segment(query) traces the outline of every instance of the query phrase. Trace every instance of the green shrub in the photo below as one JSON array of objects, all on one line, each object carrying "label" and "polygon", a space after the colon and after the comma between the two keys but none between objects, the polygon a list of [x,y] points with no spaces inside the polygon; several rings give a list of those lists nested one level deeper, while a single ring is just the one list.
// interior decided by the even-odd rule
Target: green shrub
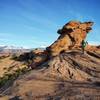
[{"label": "green shrub", "polygon": [[16,60],[18,59],[18,55],[17,54],[13,54],[11,58],[11,59]]}]

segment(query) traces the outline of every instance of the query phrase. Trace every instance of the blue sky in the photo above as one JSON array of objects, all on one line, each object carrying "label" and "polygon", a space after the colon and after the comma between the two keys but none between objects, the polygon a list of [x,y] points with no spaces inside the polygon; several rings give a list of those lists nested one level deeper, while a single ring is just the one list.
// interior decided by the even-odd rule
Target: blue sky
[{"label": "blue sky", "polygon": [[83,22],[86,21],[92,21],[94,22],[93,31],[91,31],[87,38],[88,42],[92,43],[93,44],[100,44],[100,0],[0,0],[0,45],[11,45],[20,47],[21,46],[31,48],[46,46],[50,45],[54,41],[56,40],[58,36],[57,31],[60,28],[66,23],[71,20],[78,20]]}]

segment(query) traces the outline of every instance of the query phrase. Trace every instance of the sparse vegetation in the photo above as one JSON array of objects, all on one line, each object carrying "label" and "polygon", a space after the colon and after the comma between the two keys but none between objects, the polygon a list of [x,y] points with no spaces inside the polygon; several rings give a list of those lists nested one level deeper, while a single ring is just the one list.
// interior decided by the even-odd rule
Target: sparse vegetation
[{"label": "sparse vegetation", "polygon": [[13,54],[11,58],[11,59],[15,60],[18,59],[19,56],[17,54]]},{"label": "sparse vegetation", "polygon": [[13,81],[14,80],[20,75],[24,74],[30,70],[26,67],[25,67],[21,69],[17,69],[14,73],[5,73],[3,77],[0,78],[0,88],[5,85],[8,81]]},{"label": "sparse vegetation", "polygon": [[32,60],[34,56],[33,52],[31,50],[31,52],[20,54],[22,55],[13,54],[11,58],[12,59],[18,61],[23,61],[28,62],[28,60]]},{"label": "sparse vegetation", "polygon": [[[7,67],[6,66],[2,69],[4,70],[3,76],[0,77],[0,88],[6,84],[7,82],[8,84],[10,80],[12,82],[18,77],[20,77],[18,76],[24,74],[30,70],[27,66],[28,66],[29,63],[33,63],[32,62],[33,55],[32,52],[28,52],[30,53],[24,53],[20,55],[15,53],[15,54],[10,55],[9,59],[8,57],[9,60],[7,61],[11,61],[13,62],[9,63]],[[1,56],[3,57],[1,57],[0,56],[1,62],[4,57],[5,59],[5,56]],[[16,62],[17,60],[18,62],[19,63]]]}]

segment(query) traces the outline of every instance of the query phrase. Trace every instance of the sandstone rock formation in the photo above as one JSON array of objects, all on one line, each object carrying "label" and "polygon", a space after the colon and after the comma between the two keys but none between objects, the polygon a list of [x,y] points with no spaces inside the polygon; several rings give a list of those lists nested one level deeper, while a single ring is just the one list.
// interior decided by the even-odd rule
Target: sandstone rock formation
[{"label": "sandstone rock formation", "polygon": [[29,64],[29,68],[30,67],[33,69],[37,67],[35,66],[38,66],[43,63],[48,59],[48,53],[46,51],[37,49],[38,50],[33,50],[32,52],[33,54],[32,63]]},{"label": "sandstone rock formation", "polygon": [[[1,96],[0,100],[2,99],[9,98],[9,100],[100,100],[100,46],[95,46],[87,45],[85,49],[86,52],[83,54],[81,50],[81,44],[82,40],[86,38],[88,32],[91,30],[92,22],[88,22],[82,23],[80,22],[72,21],[64,25],[62,29],[58,30],[58,32],[60,35],[58,39],[50,46],[45,50],[39,50],[37,49],[25,54],[21,55],[19,60],[24,61],[22,60],[26,61],[31,60],[31,63],[29,65],[35,70],[32,70],[26,74],[23,75],[18,78],[14,82],[10,87],[6,85],[0,89]],[[7,89],[4,88],[6,87]]]},{"label": "sandstone rock formation", "polygon": [[31,64],[29,65],[33,68],[38,65],[42,63],[51,57],[56,56],[60,54],[62,52],[76,48],[82,47],[81,46],[82,39],[83,40],[86,38],[87,34],[92,28],[91,28],[93,24],[93,22],[86,22],[82,23],[77,21],[71,21],[69,22],[62,27],[62,29],[58,30],[58,34],[60,34],[60,35],[56,41],[48,47],[47,46],[46,50],[41,52],[42,51],[36,50],[32,53],[36,56],[33,57],[33,60]]},{"label": "sandstone rock formation", "polygon": [[[64,52],[55,57],[53,57],[39,66],[42,68],[34,70],[33,70],[30,72],[21,76],[15,81],[13,85],[6,89],[2,91],[0,91],[4,97],[5,99],[5,95],[7,95],[6,98],[10,98],[6,100],[100,100],[100,53],[96,53],[98,56],[95,56],[95,53],[90,51],[90,52],[83,55],[82,54],[80,50],[69,50],[71,51]],[[2,100],[1,97],[0,100]]]},{"label": "sandstone rock formation", "polygon": [[[59,77],[65,80],[70,79],[72,79],[80,81],[97,80],[96,79],[100,81],[99,79],[100,77],[100,48],[99,50],[99,54],[97,51],[96,54],[93,50],[93,52],[91,51],[87,51],[86,54],[82,54],[82,52],[81,51],[76,49],[77,50],[72,50],[65,52],[62,53],[58,56],[52,58],[47,62],[49,63],[44,63],[43,66],[46,66],[45,75],[48,76],[48,75],[52,77],[52,76],[55,77]],[[50,67],[47,68],[47,66],[48,66]]]},{"label": "sandstone rock formation", "polygon": [[93,24],[93,22],[85,22],[83,23],[75,21],[72,21],[68,22],[68,23],[64,25],[62,29],[58,30],[58,34],[60,34],[59,38],[50,46],[47,48],[47,52],[48,50],[52,56],[55,56],[59,54],[60,52],[65,51],[69,49],[75,48],[76,47],[80,47],[81,45],[82,40],[84,40],[86,38],[88,31],[89,33],[92,28],[91,27]]}]

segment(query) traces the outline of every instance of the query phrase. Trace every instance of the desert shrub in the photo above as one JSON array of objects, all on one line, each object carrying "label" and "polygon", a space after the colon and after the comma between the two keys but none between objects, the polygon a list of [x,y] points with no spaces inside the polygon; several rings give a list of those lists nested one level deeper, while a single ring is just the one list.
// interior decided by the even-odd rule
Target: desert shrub
[{"label": "desert shrub", "polygon": [[[32,60],[34,58],[34,54],[31,50],[31,52],[24,53],[18,56],[17,57],[18,58],[14,60],[20,61],[24,61],[27,62],[28,60]],[[15,58],[16,58],[16,57],[15,57]]]},{"label": "desert shrub", "polygon": [[8,81],[13,81],[18,77],[20,77],[18,76],[24,74],[30,70],[26,67],[25,67],[21,69],[17,69],[14,73],[5,73],[3,77],[0,78],[0,88],[5,85]]},{"label": "desert shrub", "polygon": [[18,59],[18,55],[17,54],[13,54],[11,57],[11,59],[16,60]]},{"label": "desert shrub", "polygon": [[9,78],[6,74],[5,76],[0,78],[0,87],[2,87],[9,79]]}]

